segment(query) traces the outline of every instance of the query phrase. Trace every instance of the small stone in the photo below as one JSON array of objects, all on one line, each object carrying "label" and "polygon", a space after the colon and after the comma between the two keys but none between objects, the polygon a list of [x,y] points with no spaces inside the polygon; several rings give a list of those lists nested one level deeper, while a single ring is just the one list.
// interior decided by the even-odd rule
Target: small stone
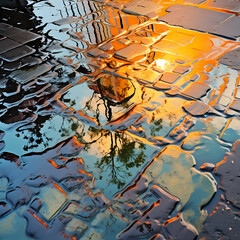
[{"label": "small stone", "polygon": [[203,171],[206,171],[211,172],[215,167],[215,165],[210,163],[204,163],[201,167],[200,165],[200,169]]},{"label": "small stone", "polygon": [[119,50],[113,55],[116,57],[122,58],[123,59],[130,60],[138,56],[143,55],[144,55],[150,52],[149,48],[143,45],[134,43],[124,48]]},{"label": "small stone", "polygon": [[222,106],[227,107],[230,103],[231,102],[231,98],[228,97],[224,95],[221,95],[218,100],[217,103],[218,104]]},{"label": "small stone", "polygon": [[156,3],[150,0],[136,0],[132,2],[131,2],[130,6],[126,6],[126,8],[121,11],[131,14],[137,15],[148,16],[150,13],[150,18],[152,13],[153,12],[161,9],[163,7],[159,4],[156,4]]},{"label": "small stone", "polygon": [[43,189],[42,190],[39,195],[39,198],[42,203],[42,205],[39,211],[40,214],[44,216],[45,219],[49,220],[53,217],[56,212],[60,210],[60,209],[68,199],[68,194],[64,192],[64,190],[60,188],[57,184],[54,183],[53,185],[50,185],[46,187]]},{"label": "small stone", "polygon": [[26,83],[47,72],[51,69],[51,66],[47,64],[42,64],[31,70],[17,70],[11,73],[9,76],[18,82],[22,83]]},{"label": "small stone", "polygon": [[113,45],[110,43],[106,43],[102,45],[99,47],[99,48],[104,51],[108,51],[113,50]]},{"label": "small stone", "polygon": [[226,53],[222,56],[219,59],[219,63],[229,66],[231,68],[239,71],[240,69],[240,63],[239,65],[240,59],[240,48],[236,48],[238,49],[235,49],[231,51]]},{"label": "small stone", "polygon": [[73,23],[79,20],[79,18],[71,16],[68,16],[70,17],[59,19],[61,20],[54,21],[53,23],[60,26],[62,25],[69,24]]},{"label": "small stone", "polygon": [[196,239],[197,235],[198,235],[196,230],[193,226],[189,224],[184,221],[181,215],[179,217],[172,219],[171,219],[164,224],[163,228],[163,232],[165,236],[168,236],[167,239],[176,239],[181,240],[192,239]]},{"label": "small stone", "polygon": [[105,53],[101,50],[97,48],[95,48],[87,52],[87,54],[88,56],[96,58],[97,57],[101,55],[102,54],[103,54]]},{"label": "small stone", "polygon": [[131,73],[129,75],[140,80],[143,84],[152,84],[159,80],[161,76],[161,74],[150,69],[148,69],[141,71],[142,70],[136,71],[131,71]]},{"label": "small stone", "polygon": [[166,72],[162,74],[162,76],[160,80],[165,82],[168,83],[172,84],[173,83],[177,81],[177,79],[182,75],[180,75],[176,73]]},{"label": "small stone", "polygon": [[200,76],[199,74],[194,74],[194,75],[190,77],[190,81],[195,81],[199,80]]},{"label": "small stone", "polygon": [[174,73],[183,74],[184,74],[190,71],[191,67],[189,66],[184,66],[180,65],[180,66],[175,67],[173,70]]},{"label": "small stone", "polygon": [[206,113],[210,110],[210,107],[206,104],[202,102],[198,101],[191,101],[182,106],[187,112],[194,116],[198,116],[202,115]]},{"label": "small stone", "polygon": [[232,106],[231,104],[230,109],[232,109],[236,111],[240,111],[240,100],[234,100]]},{"label": "small stone", "polygon": [[159,90],[167,90],[171,89],[171,85],[160,81],[156,82],[154,85],[154,89]]},{"label": "small stone", "polygon": [[185,96],[194,98],[199,99],[205,95],[206,95],[207,92],[211,89],[208,85],[200,83],[194,82],[192,83],[191,83],[184,89],[183,90],[181,93],[182,95],[186,95]]}]

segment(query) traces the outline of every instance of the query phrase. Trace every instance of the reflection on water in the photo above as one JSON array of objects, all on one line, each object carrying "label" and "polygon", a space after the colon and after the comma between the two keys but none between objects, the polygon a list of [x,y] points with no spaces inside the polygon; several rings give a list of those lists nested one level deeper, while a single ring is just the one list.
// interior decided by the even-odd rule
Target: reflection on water
[{"label": "reflection on water", "polygon": [[[0,103],[0,234],[5,239],[50,239],[166,239],[194,239],[202,231],[204,222],[217,204],[221,192],[218,188],[219,178],[213,170],[231,149],[239,136],[239,82],[240,76],[237,71],[220,64],[217,59],[223,54],[237,47],[238,43],[208,34],[171,26],[157,20],[174,1],[146,2],[141,3],[112,1],[108,2],[83,0],[63,1],[52,0],[48,1],[30,1],[24,12],[13,9],[0,8],[0,68],[1,72]],[[155,14],[146,6],[156,7]]]}]

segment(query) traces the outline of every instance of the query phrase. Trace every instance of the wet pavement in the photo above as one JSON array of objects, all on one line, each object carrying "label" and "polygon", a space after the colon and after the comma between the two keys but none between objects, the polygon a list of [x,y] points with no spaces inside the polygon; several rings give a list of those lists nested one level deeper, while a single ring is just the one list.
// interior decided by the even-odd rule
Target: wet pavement
[{"label": "wet pavement", "polygon": [[205,0],[125,1],[29,0],[16,10],[14,3],[0,8],[0,183],[0,240],[56,239],[113,240],[144,239],[149,240],[170,239],[182,240],[202,239],[240,239],[240,196],[239,187],[240,165],[239,161],[240,147],[240,56],[239,39],[240,35],[239,0]]}]

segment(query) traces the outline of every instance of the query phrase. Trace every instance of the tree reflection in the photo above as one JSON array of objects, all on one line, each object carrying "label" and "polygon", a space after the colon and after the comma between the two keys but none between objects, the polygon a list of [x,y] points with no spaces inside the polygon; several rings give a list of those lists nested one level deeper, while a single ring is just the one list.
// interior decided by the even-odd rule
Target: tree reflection
[{"label": "tree reflection", "polygon": [[106,170],[110,169],[111,175],[111,179],[108,179],[110,183],[116,184],[118,188],[122,187],[126,184],[125,180],[125,176],[132,176],[131,171],[129,171],[133,168],[137,168],[141,166],[145,161],[146,157],[145,152],[146,148],[144,144],[135,142],[128,138],[124,132],[116,132],[112,133],[110,132],[105,133],[105,137],[110,137],[111,141],[109,152],[104,155],[101,159],[96,162],[97,166],[101,169],[100,180],[106,172]]}]

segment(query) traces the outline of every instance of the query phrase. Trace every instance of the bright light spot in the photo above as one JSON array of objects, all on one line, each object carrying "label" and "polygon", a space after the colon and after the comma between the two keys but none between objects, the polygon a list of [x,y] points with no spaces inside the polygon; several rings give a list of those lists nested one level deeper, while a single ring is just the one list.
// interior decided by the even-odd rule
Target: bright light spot
[{"label": "bright light spot", "polygon": [[156,62],[157,67],[158,67],[162,69],[164,69],[165,65],[166,67],[167,61],[163,59],[160,59],[156,60]]}]

